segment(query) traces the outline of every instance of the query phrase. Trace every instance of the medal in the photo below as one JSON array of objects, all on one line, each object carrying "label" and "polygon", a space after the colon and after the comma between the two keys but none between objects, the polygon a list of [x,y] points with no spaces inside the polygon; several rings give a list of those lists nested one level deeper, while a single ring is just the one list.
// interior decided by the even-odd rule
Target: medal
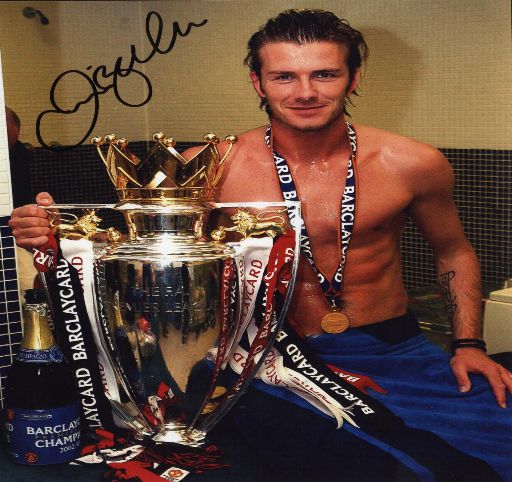
[{"label": "medal", "polygon": [[[346,123],[351,153],[348,161],[346,182],[341,201],[339,235],[341,246],[341,260],[331,280],[322,274],[315,263],[305,221],[301,218],[301,243],[302,253],[310,264],[317,276],[323,294],[332,307],[330,312],[321,319],[321,328],[327,333],[335,334],[343,332],[349,327],[350,323],[348,316],[341,311],[343,304],[341,293],[343,289],[343,280],[344,268],[355,221],[356,207],[357,183],[356,177],[357,169],[357,136],[352,124]],[[265,132],[265,142],[272,151],[279,181],[284,200],[299,200],[298,192],[292,174],[285,158],[278,153],[273,147],[271,126]],[[289,213],[290,219],[294,213]]]},{"label": "medal", "polygon": [[349,326],[350,322],[348,316],[342,312],[333,310],[324,316],[321,321],[321,327],[324,332],[331,334],[336,334],[344,332]]}]

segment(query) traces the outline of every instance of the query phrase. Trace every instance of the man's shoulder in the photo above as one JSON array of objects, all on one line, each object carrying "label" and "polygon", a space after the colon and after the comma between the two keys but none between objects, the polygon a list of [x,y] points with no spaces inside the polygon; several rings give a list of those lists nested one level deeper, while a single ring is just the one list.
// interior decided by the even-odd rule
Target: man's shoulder
[{"label": "man's shoulder", "polygon": [[263,145],[265,133],[267,126],[261,126],[256,128],[249,130],[237,135],[238,140],[237,144],[241,147],[247,147],[259,145]]},{"label": "man's shoulder", "polygon": [[394,132],[367,126],[355,124],[355,126],[362,150],[366,151],[367,155],[377,155],[385,160],[391,160],[396,163],[402,161],[413,164],[427,162],[446,162],[443,154],[436,148],[426,143],[413,138],[398,134]]},{"label": "man's shoulder", "polygon": [[[259,158],[263,153],[267,153],[268,150],[266,146],[264,138],[266,126],[260,126],[262,127],[255,128],[237,135],[237,140],[233,147],[233,149],[228,158],[228,163],[231,164],[235,159],[238,161],[251,159],[255,157]],[[227,144],[223,141],[219,146],[219,151],[223,154],[227,148]]]}]

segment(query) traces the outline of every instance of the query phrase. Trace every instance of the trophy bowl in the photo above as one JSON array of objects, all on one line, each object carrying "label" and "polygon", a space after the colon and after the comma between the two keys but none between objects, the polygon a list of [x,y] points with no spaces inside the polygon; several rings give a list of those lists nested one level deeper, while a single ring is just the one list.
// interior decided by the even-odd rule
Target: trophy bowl
[{"label": "trophy bowl", "polygon": [[[221,168],[236,138],[227,136],[227,153],[222,158],[217,151],[218,139],[211,134],[205,136],[206,143],[192,159],[186,160],[174,149],[175,142],[160,133],[154,135],[155,145],[142,162],[127,150],[127,141],[112,135],[93,139],[120,197],[116,205],[53,205],[54,208],[112,208],[124,214],[128,235],[125,240],[111,230],[98,228],[99,217],[89,210],[87,223],[94,219],[95,229],[78,228],[79,220],[61,230],[61,243],[72,243],[73,238],[90,238],[90,232],[107,231],[110,243],[91,243],[94,251],[93,302],[89,314],[103,371],[111,373],[103,383],[117,424],[132,429],[140,438],[151,437],[156,441],[198,446],[204,442],[206,435],[237,401],[258,371],[284,319],[290,300],[298,263],[299,230],[295,224],[300,218],[300,203],[214,203],[215,186],[220,178]],[[213,209],[224,211],[227,226],[211,226],[210,215]],[[101,149],[106,143],[109,149],[105,155]]]}]

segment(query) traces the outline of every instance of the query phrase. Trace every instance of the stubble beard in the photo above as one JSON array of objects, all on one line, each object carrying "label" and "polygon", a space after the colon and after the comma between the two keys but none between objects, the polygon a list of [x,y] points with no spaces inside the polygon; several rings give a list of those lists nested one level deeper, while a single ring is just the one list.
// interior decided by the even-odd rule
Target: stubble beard
[{"label": "stubble beard", "polygon": [[343,114],[343,109],[336,113],[325,122],[319,125],[302,125],[302,126],[289,122],[285,119],[279,116],[275,116],[269,108],[269,116],[270,122],[277,121],[291,129],[300,132],[310,133],[313,132],[320,132],[325,130],[338,121]]},{"label": "stubble beard", "polygon": [[325,130],[340,119],[344,114],[345,104],[340,105],[338,109],[322,124],[318,125],[310,125],[300,126],[290,122],[282,116],[278,115],[275,115],[270,105],[267,100],[265,105],[265,109],[269,117],[270,123],[276,121],[291,129],[295,131],[308,133],[315,132],[320,132]]}]

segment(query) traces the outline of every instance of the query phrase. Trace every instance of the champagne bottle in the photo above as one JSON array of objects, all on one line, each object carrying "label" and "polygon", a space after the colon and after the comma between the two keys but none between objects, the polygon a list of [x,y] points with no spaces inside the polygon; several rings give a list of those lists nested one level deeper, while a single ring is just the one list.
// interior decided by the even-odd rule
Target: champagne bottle
[{"label": "champagne bottle", "polygon": [[47,314],[44,291],[35,289],[26,291],[25,296],[23,341],[12,365],[7,379],[5,397],[5,410],[6,430],[10,455],[16,463],[28,465],[46,465],[66,462],[80,456],[80,404],[73,374],[64,356],[56,344],[48,325]]}]

